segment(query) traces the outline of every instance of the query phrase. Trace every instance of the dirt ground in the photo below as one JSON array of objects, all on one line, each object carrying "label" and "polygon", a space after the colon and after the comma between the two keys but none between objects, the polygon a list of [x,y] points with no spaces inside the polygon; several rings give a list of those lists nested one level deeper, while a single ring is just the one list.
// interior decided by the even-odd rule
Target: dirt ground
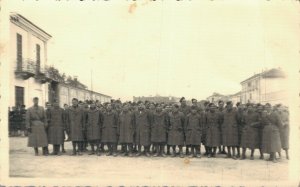
[{"label": "dirt ground", "polygon": [[[256,151],[255,160],[241,160],[225,159],[223,155],[218,155],[217,158],[210,158],[202,157],[201,159],[195,158],[173,158],[169,157],[163,158],[159,157],[155,158],[139,157],[114,157],[89,155],[86,153],[82,156],[69,156],[71,153],[71,142],[65,142],[67,153],[61,156],[34,156],[34,152],[32,148],[27,147],[27,137],[14,137],[9,139],[10,145],[10,170],[9,168],[10,177],[41,178],[97,178],[107,182],[112,178],[118,180],[134,181],[139,182],[143,181],[149,184],[155,184],[155,182],[163,182],[165,185],[175,181],[189,181],[190,184],[198,184],[202,181],[216,180],[221,181],[269,181],[277,181],[288,180],[289,162],[283,157],[278,163],[274,163],[259,159],[258,151]],[[49,146],[50,152],[53,146]]]}]

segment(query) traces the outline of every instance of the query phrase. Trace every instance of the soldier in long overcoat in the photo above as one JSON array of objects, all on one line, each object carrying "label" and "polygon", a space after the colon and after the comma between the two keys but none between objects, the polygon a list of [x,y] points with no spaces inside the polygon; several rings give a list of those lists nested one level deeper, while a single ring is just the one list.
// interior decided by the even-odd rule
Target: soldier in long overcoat
[{"label": "soldier in long overcoat", "polygon": [[92,155],[95,154],[95,145],[96,147],[96,152],[99,157],[100,155],[100,147],[101,131],[102,117],[102,113],[97,109],[95,104],[93,102],[90,106],[90,109],[87,111],[86,122],[87,141],[90,143],[91,147],[91,153],[88,155]]},{"label": "soldier in long overcoat", "polygon": [[201,157],[201,153],[200,149],[201,143],[202,125],[202,121],[201,117],[197,112],[197,108],[196,106],[192,106],[191,109],[191,113],[187,115],[186,120],[185,128],[186,140],[186,145],[189,145],[191,148],[191,153],[190,157],[196,157],[200,158]]},{"label": "soldier in long overcoat", "polygon": [[64,140],[64,131],[66,127],[64,118],[64,112],[62,108],[60,108],[58,103],[57,101],[53,103],[53,107],[50,110],[48,116],[49,125],[48,128],[48,142],[53,145],[53,153],[52,151],[51,155],[60,155],[60,145],[63,144]]},{"label": "soldier in long overcoat", "polygon": [[151,134],[151,115],[145,108],[144,104],[141,103],[138,108],[138,110],[139,111],[135,112],[135,122],[136,130],[135,134],[136,134],[135,140],[137,145],[138,145],[138,152],[136,155],[136,156],[140,156],[141,155],[142,145],[144,148],[144,150],[146,154],[146,156],[150,157],[150,151],[151,137],[150,132]]},{"label": "soldier in long overcoat", "polygon": [[129,104],[125,104],[122,111],[119,116],[119,143],[124,147],[124,151],[123,155],[125,156],[127,155],[131,157],[133,156],[133,148],[135,128],[134,119],[134,114],[129,109]]},{"label": "soldier in long overcoat", "polygon": [[107,157],[108,156],[112,156],[110,155],[117,156],[117,138],[119,130],[118,131],[119,126],[118,121],[118,116],[116,112],[112,110],[112,108],[111,104],[108,104],[104,113],[103,114],[102,134],[102,137],[101,142],[107,145],[108,149]]},{"label": "soldier in long overcoat", "polygon": [[204,104],[204,110],[202,114],[203,118],[202,131],[201,139],[201,143],[204,145],[205,151],[204,155],[207,156],[209,153],[209,149],[207,145],[206,144],[206,136],[207,130],[208,126],[207,128],[206,116],[209,111],[209,106],[210,102],[208,101],[207,100]]},{"label": "soldier in long overcoat", "polygon": [[[254,109],[252,105],[253,104],[249,104],[247,110],[247,112],[244,116],[244,117],[243,121],[244,125],[241,142],[241,146],[243,149],[241,160],[246,158],[246,150],[247,148],[251,150],[251,154],[250,159],[253,160],[254,158],[254,150],[256,149],[260,149],[261,145],[260,147],[259,127],[260,127],[259,115]],[[261,154],[262,156],[262,151]]]},{"label": "soldier in long overcoat", "polygon": [[26,126],[28,133],[29,131],[28,140],[28,147],[33,147],[35,151],[35,154],[37,157],[38,153],[38,148],[41,147],[43,148],[43,155],[48,155],[47,150],[48,142],[47,137],[46,130],[45,130],[48,125],[47,123],[47,119],[46,114],[44,108],[38,105],[39,100],[36,96],[33,100],[34,105],[27,110],[26,117]]},{"label": "soldier in long overcoat", "polygon": [[[217,111],[221,118],[223,118],[224,113],[226,109],[225,110],[225,106],[224,108],[225,104],[223,100],[219,100],[218,103],[218,109]],[[224,147],[222,140],[223,142],[223,136],[222,138],[223,133],[222,130],[224,129],[220,128],[220,138],[221,144],[222,145],[218,146],[219,152],[218,150],[218,154],[227,154],[225,150],[225,145]]]},{"label": "soldier in long overcoat", "polygon": [[185,157],[184,156],[183,153],[182,148],[184,144],[184,139],[185,119],[185,115],[181,112],[179,111],[179,107],[176,103],[174,106],[173,104],[173,109],[171,113],[169,113],[168,118],[168,145],[172,146],[173,151],[172,156],[175,157],[176,155],[176,146],[180,147],[179,148],[179,153],[181,158]]},{"label": "soldier in long overcoat", "polygon": [[156,109],[152,116],[151,131],[151,142],[154,144],[156,152],[154,155],[155,157],[160,155],[165,157],[164,148],[167,141],[167,113],[162,110],[162,106],[160,104],[158,105],[157,105]]},{"label": "soldier in long overcoat", "polygon": [[[185,97],[182,97],[180,100],[180,106],[179,111],[183,113],[184,114],[184,118],[186,118],[186,117],[190,112],[190,105],[189,107],[186,103],[186,101]],[[189,155],[190,153],[190,146],[188,145],[186,145],[186,155]],[[184,132],[184,141],[186,140],[186,136]]]},{"label": "soldier in long overcoat", "polygon": [[[67,127],[70,137],[71,142],[72,140],[73,151],[72,155],[82,155],[82,151],[81,149],[84,139],[83,135],[85,118],[83,109],[79,107],[77,98],[73,98],[72,101],[72,105],[73,106],[69,107],[67,117]],[[77,150],[76,148],[77,146]]]},{"label": "soldier in long overcoat", "polygon": [[280,132],[280,128],[282,128],[282,124],[279,116],[276,112],[272,111],[271,106],[268,102],[265,106],[265,110],[262,116],[262,124],[264,125],[262,141],[262,149],[263,153],[267,153],[271,155],[270,156],[269,160],[275,162],[276,162],[275,154],[276,152],[280,152],[281,148]]},{"label": "soldier in long overcoat", "polygon": [[242,132],[244,127],[244,123],[245,109],[244,105],[239,102],[236,104],[237,108],[237,116],[238,132],[238,141],[237,154],[237,158],[241,157],[240,156],[241,141],[242,137]]},{"label": "soldier in long overcoat", "polygon": [[[222,118],[221,133],[222,131],[222,143],[225,147],[226,145],[228,150],[227,158],[231,158],[236,159],[235,150],[238,145],[238,122],[237,113],[236,109],[233,108],[233,105],[231,101],[228,101],[226,104],[226,109],[223,113]],[[231,154],[232,151],[232,156]]]},{"label": "soldier in long overcoat", "polygon": [[206,145],[208,148],[208,153],[209,151],[208,157],[215,157],[216,155],[216,150],[219,145],[220,147],[221,142],[220,129],[220,123],[221,121],[220,116],[217,111],[216,113],[217,107],[212,103],[210,103],[209,106],[209,112],[207,112],[206,117],[206,123],[207,127],[206,134]]}]

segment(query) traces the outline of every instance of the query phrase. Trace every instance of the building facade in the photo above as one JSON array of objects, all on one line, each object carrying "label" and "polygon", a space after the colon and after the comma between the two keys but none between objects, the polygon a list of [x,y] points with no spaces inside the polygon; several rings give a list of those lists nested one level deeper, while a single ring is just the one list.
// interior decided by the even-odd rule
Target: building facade
[{"label": "building facade", "polygon": [[21,105],[31,106],[33,97],[38,97],[40,100],[40,104],[43,105],[48,99],[48,83],[45,79],[45,67],[47,63],[47,42],[52,36],[46,32],[21,15],[13,12],[10,16],[10,44],[9,48],[10,52],[9,76],[10,80],[9,89],[10,93],[9,106],[10,107]]},{"label": "building facade", "polygon": [[280,69],[271,69],[255,75],[241,82],[242,87],[241,98],[242,103],[249,103],[247,102],[255,103],[259,103],[266,104],[264,103],[276,104],[280,103],[286,105],[288,105],[288,94],[286,84],[287,86],[287,81],[285,73]]},{"label": "building facade", "polygon": [[96,92],[86,89],[80,87],[76,87],[72,85],[65,83],[62,83],[58,84],[58,94],[60,106],[62,106],[65,104],[71,105],[72,101],[73,98],[77,98],[80,101],[92,100],[96,101],[97,100],[102,103],[109,102],[111,101],[112,97],[107,95],[106,95]]},{"label": "building facade", "polygon": [[164,96],[150,96],[146,97],[142,96],[140,97],[133,97],[133,102],[137,102],[140,101],[144,102],[147,101],[157,103],[168,103],[172,104],[175,103],[179,103],[180,98],[175,97],[171,96],[170,97]]}]

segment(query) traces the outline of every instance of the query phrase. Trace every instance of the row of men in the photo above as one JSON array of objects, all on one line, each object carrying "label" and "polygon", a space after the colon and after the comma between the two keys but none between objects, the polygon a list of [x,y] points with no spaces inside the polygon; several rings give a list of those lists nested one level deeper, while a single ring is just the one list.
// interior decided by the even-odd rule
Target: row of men
[{"label": "row of men", "polygon": [[[246,158],[246,148],[251,150],[251,159],[253,159],[254,150],[259,148],[262,160],[264,152],[270,154],[269,160],[276,161],[275,152],[280,153],[282,147],[285,151],[288,159],[288,136],[289,132],[288,115],[288,110],[278,105],[273,110],[270,104],[253,106],[252,104],[242,105],[237,104],[237,109],[233,107],[232,102],[228,102],[224,108],[224,102],[220,101],[218,107],[212,103],[205,103],[205,108],[197,107],[197,101],[193,100],[193,106],[187,106],[184,98],[180,99],[181,105],[174,104],[172,107],[152,104],[146,109],[144,103],[140,103],[137,107],[133,107],[128,102],[121,105],[120,110],[113,109],[111,104],[97,107],[93,102],[88,108],[79,106],[76,97],[72,101],[72,106],[62,110],[56,101],[52,108],[45,112],[42,107],[38,107],[38,98],[34,98],[34,106],[29,109],[26,116],[26,124],[29,131],[31,131],[29,138],[29,146],[35,148],[36,156],[38,153],[38,147],[47,147],[48,143],[53,145],[54,149],[53,155],[59,153],[59,146],[63,144],[64,140],[64,130],[66,130],[72,142],[73,147],[73,151],[72,155],[81,155],[84,148],[85,137],[90,144],[92,150],[91,154],[95,154],[100,155],[100,151],[104,144],[108,146],[108,155],[117,155],[117,143],[121,144],[123,153],[133,156],[133,150],[136,145],[138,150],[136,156],[142,155],[142,147],[147,157],[150,156],[150,147],[152,144],[155,152],[154,156],[160,155],[165,156],[165,145],[167,145],[167,154],[172,147],[172,156],[176,156],[176,147],[178,147],[180,157],[183,157],[183,147],[186,146],[186,153],[193,157],[201,157],[201,142],[205,147],[205,154],[209,157],[215,157],[217,148],[224,152],[224,147],[227,147],[227,157],[235,159],[241,156],[241,160]],[[240,146],[242,149],[242,154],[240,154]],[[48,128],[48,133],[44,130]]]}]

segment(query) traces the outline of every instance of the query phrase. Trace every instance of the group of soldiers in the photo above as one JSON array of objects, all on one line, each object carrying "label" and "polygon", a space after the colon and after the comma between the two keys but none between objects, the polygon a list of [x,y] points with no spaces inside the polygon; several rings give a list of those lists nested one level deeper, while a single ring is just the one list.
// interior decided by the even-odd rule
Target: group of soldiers
[{"label": "group of soldiers", "polygon": [[128,102],[124,103],[120,101],[101,104],[97,102],[84,103],[73,97],[71,107],[65,104],[64,108],[60,108],[58,102],[48,104],[46,110],[38,104],[38,98],[33,99],[34,105],[26,112],[26,127],[29,133],[28,138],[28,146],[33,147],[37,156],[39,147],[43,147],[43,155],[48,155],[48,143],[53,145],[52,155],[61,155],[60,146],[62,146],[62,152],[66,152],[63,146],[67,135],[73,146],[72,155],[82,155],[87,149],[88,143],[91,147],[90,155],[94,154],[100,156],[107,146],[107,156],[118,156],[118,145],[121,145],[120,151],[122,156],[140,156],[144,153],[147,157],[152,156],[185,156],[201,158],[201,143],[205,149],[204,155],[208,157],[216,157],[217,149],[219,154],[226,154],[226,158],[241,159],[246,159],[246,150],[251,150],[250,159],[254,159],[254,152],[257,148],[260,152],[260,159],[264,159],[264,153],[271,155],[268,160],[276,162],[276,152],[281,159],[281,149],[285,150],[287,159],[289,159],[288,151],[289,147],[289,113],[287,108],[279,104],[272,107],[269,103],[265,104],[243,104],[237,103],[235,107],[231,101],[225,103],[220,100],[217,107],[214,103],[206,102],[201,107],[196,99],[192,99],[192,106],[188,106],[184,97],[182,97],[179,104],[172,104],[145,102],[132,103]]}]

